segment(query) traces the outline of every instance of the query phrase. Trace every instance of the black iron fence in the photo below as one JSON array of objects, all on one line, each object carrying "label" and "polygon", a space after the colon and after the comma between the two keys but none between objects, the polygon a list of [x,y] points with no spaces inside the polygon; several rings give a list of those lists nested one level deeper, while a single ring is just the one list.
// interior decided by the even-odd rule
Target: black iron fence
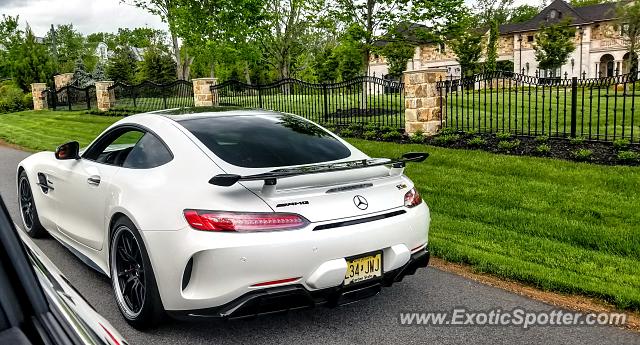
[{"label": "black iron fence", "polygon": [[436,83],[436,87],[443,99],[441,106],[443,127],[464,131],[491,132],[510,132],[517,135],[537,136],[542,135],[557,137],[582,137],[589,140],[610,141],[623,138],[636,143],[640,140],[640,83],[637,73],[600,78],[542,78],[515,73],[499,71],[479,74],[459,79],[442,80]]},{"label": "black iron fence", "polygon": [[82,88],[71,85],[62,87],[58,90],[52,89],[48,89],[43,92],[47,94],[48,107],[53,110],[88,110],[97,107],[96,94],[96,87],[92,85]]},{"label": "black iron fence", "polygon": [[148,111],[184,107],[190,107],[194,106],[193,86],[191,81],[177,80],[173,82],[165,84],[159,84],[148,81],[135,85],[130,85],[118,82],[108,88],[109,91],[116,104],[111,107],[117,108],[133,109],[143,111]]},{"label": "black iron fence", "polygon": [[265,109],[296,114],[317,122],[336,125],[345,125],[353,123],[373,123],[400,128],[404,128],[404,83],[375,77],[364,76],[337,83],[310,83],[295,79],[284,79],[267,85],[252,85],[233,80],[211,86],[211,90],[214,95],[214,103],[224,106],[235,106]]}]

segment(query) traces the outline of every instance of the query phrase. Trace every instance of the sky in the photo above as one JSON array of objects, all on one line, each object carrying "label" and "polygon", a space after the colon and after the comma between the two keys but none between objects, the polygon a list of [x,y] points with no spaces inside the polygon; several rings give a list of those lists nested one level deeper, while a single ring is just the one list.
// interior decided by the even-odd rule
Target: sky
[{"label": "sky", "polygon": [[[86,35],[95,32],[117,32],[118,28],[148,27],[166,30],[167,26],[159,18],[133,6],[125,4],[120,0],[0,0],[0,14],[5,14],[13,16],[19,15],[22,27],[28,23],[37,36],[44,36],[52,25],[73,23],[75,29]],[[515,5],[527,3],[541,3],[541,0],[515,0]],[[475,0],[464,0],[468,5],[472,5]]]},{"label": "sky", "polygon": [[154,16],[143,10],[130,5],[124,4],[119,0],[0,0],[0,13],[13,16],[19,15],[21,25],[29,24],[36,36],[44,36],[52,25],[73,23],[75,29],[85,34],[97,32],[117,32],[118,28],[148,27],[166,30],[167,26],[160,20],[159,16]]}]

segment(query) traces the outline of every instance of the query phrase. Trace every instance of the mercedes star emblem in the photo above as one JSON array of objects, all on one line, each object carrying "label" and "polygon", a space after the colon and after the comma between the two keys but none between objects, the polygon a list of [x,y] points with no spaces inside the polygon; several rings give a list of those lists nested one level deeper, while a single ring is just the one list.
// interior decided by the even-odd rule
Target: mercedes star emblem
[{"label": "mercedes star emblem", "polygon": [[355,206],[362,210],[364,210],[368,208],[368,202],[364,197],[360,195],[356,195],[353,199]]}]

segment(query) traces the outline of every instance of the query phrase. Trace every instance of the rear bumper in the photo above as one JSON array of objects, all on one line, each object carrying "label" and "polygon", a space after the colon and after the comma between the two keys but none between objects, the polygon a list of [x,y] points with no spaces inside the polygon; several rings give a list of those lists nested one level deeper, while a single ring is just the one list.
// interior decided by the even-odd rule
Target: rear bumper
[{"label": "rear bumper", "polygon": [[346,287],[340,286],[318,290],[310,291],[300,284],[268,288],[249,292],[223,305],[212,308],[190,310],[166,311],[171,317],[179,319],[210,318],[230,319],[251,317],[274,313],[320,306],[334,307],[352,303],[378,294],[382,289],[402,280],[407,275],[413,275],[417,269],[428,266],[430,255],[428,249],[424,248],[412,254],[410,260],[402,267],[385,273],[381,279],[361,283]]}]

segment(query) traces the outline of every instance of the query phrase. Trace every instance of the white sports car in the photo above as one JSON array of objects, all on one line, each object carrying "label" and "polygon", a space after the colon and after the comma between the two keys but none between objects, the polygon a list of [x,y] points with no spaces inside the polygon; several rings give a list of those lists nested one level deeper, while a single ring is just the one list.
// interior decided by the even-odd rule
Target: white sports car
[{"label": "white sports car", "polygon": [[61,145],[55,152],[40,152],[25,159],[18,165],[18,190],[24,225],[29,235],[35,237],[50,233],[91,267],[111,277],[117,304],[128,322],[139,329],[156,324],[165,313],[175,317],[214,317],[233,318],[320,305],[337,306],[371,296],[428,263],[427,239],[430,216],[428,207],[403,171],[406,162],[425,160],[427,153],[408,153],[397,159],[373,159],[318,125],[294,115],[254,110],[205,111],[177,110],[134,115],[120,120],[107,129],[82,151],[76,141]]}]

